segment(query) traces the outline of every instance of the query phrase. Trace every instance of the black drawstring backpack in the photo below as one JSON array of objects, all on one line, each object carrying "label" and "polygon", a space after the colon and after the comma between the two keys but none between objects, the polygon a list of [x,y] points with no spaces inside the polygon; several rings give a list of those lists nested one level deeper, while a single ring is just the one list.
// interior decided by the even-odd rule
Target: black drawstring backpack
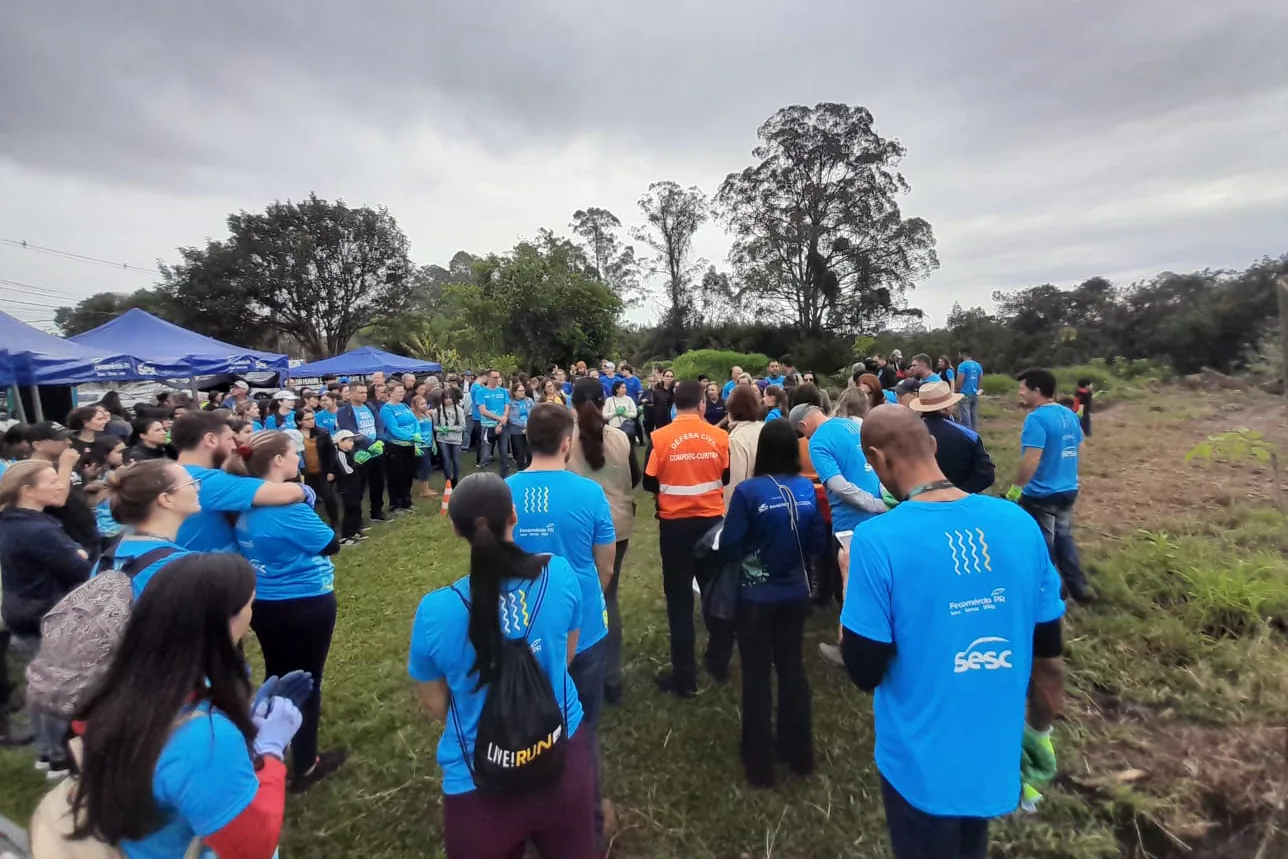
[{"label": "black drawstring backpack", "polygon": [[[528,641],[548,587],[548,572],[542,571],[538,592],[523,635],[517,639],[503,635],[497,676],[486,688],[484,704],[480,716],[472,761],[465,745],[459,717],[453,702],[451,710],[461,749],[476,787],[484,793],[506,795],[522,794],[548,787],[559,779],[563,771],[569,740],[564,710],[556,699],[551,682],[536,660]],[[469,610],[470,603],[453,587],[454,592]],[[567,701],[567,679],[565,674],[563,698]],[[519,609],[509,606],[506,611],[514,611],[517,621]]]}]

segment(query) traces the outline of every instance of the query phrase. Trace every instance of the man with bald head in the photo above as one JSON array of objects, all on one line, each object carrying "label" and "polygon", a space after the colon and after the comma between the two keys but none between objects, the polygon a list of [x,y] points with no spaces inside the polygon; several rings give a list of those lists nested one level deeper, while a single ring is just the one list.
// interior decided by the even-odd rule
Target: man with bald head
[{"label": "man with bald head", "polygon": [[1050,560],[1042,532],[1023,509],[1001,499],[964,493],[946,478],[936,463],[934,441],[918,415],[904,406],[882,405],[868,413],[861,430],[863,453],[885,487],[903,502],[886,514],[861,523],[841,559],[847,582],[842,616],[842,652],[847,670],[858,687],[875,693],[875,755],[895,859],[986,859],[989,819],[1009,813],[1019,805],[1022,787],[1054,777],[1056,762],[1049,729],[1061,707],[1062,688],[1060,579]]}]

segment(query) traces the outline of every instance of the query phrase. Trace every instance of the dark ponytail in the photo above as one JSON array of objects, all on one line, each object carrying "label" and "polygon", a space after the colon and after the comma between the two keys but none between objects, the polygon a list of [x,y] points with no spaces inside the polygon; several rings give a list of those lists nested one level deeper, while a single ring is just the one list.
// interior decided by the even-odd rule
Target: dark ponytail
[{"label": "dark ponytail", "polygon": [[478,473],[465,477],[454,491],[449,508],[449,515],[458,534],[470,542],[470,589],[468,637],[477,655],[469,673],[477,675],[476,690],[482,689],[496,678],[503,643],[499,614],[502,582],[508,579],[536,580],[546,566],[548,556],[527,553],[505,537],[514,505],[509,487],[497,474]]},{"label": "dark ponytail", "polygon": [[601,407],[590,401],[583,401],[577,407],[578,435],[583,455],[592,470],[596,471],[604,467],[606,461],[603,446],[604,421]]}]

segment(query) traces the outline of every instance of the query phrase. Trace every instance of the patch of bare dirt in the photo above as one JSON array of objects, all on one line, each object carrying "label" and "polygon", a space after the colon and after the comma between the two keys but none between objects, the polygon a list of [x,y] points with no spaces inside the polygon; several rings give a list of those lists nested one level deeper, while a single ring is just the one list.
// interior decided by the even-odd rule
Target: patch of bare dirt
[{"label": "patch of bare dirt", "polygon": [[1280,829],[1288,793],[1288,728],[1264,725],[1231,727],[1208,726],[1182,720],[1167,712],[1126,704],[1112,695],[1098,695],[1073,714],[1096,738],[1083,744],[1082,759],[1062,777],[1070,789],[1114,807],[1124,856],[1160,859],[1183,856],[1205,859],[1267,859],[1288,854],[1288,838]]},{"label": "patch of bare dirt", "polygon": [[[1254,390],[1190,391],[1171,386],[1146,400],[1124,403],[1093,416],[1093,437],[1088,441],[1081,469],[1082,489],[1077,517],[1081,527],[1106,535],[1120,534],[1233,506],[1266,503],[1275,498],[1272,472],[1270,466],[1250,459],[1237,462],[1184,461],[1188,452],[1211,436],[1245,427],[1263,433],[1267,442],[1281,453],[1281,470],[1288,469],[1288,409],[1282,400]],[[1288,480],[1288,474],[1280,473],[1281,483]]]}]

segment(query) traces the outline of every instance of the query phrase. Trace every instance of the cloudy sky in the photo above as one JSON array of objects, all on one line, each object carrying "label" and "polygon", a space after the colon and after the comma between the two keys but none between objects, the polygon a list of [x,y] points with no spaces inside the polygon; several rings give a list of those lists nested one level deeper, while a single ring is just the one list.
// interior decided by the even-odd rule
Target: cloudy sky
[{"label": "cloudy sky", "polygon": [[[749,164],[757,126],[783,104],[840,101],[869,107],[880,131],[907,146],[905,213],[927,218],[936,231],[942,268],[911,297],[940,322],[953,302],[988,305],[992,291],[1048,282],[1067,285],[1098,273],[1123,282],[1168,268],[1243,267],[1261,255],[1288,252],[1288,4],[1256,0],[993,0],[856,3],[851,0],[663,0],[632,4],[568,0],[491,0],[481,3],[308,0],[32,1],[0,8],[0,306],[25,320],[51,320],[54,306],[103,290],[126,291],[151,284],[148,275],[13,248],[4,238],[146,267],[182,246],[224,235],[225,214],[307,194],[389,207],[409,236],[417,262],[445,262],[455,250],[501,251],[544,226],[564,230],[575,208],[606,206],[628,224],[638,221],[637,199],[652,180],[671,179],[713,192],[726,174]],[[697,237],[697,252],[722,265],[729,239],[713,224]]]}]

